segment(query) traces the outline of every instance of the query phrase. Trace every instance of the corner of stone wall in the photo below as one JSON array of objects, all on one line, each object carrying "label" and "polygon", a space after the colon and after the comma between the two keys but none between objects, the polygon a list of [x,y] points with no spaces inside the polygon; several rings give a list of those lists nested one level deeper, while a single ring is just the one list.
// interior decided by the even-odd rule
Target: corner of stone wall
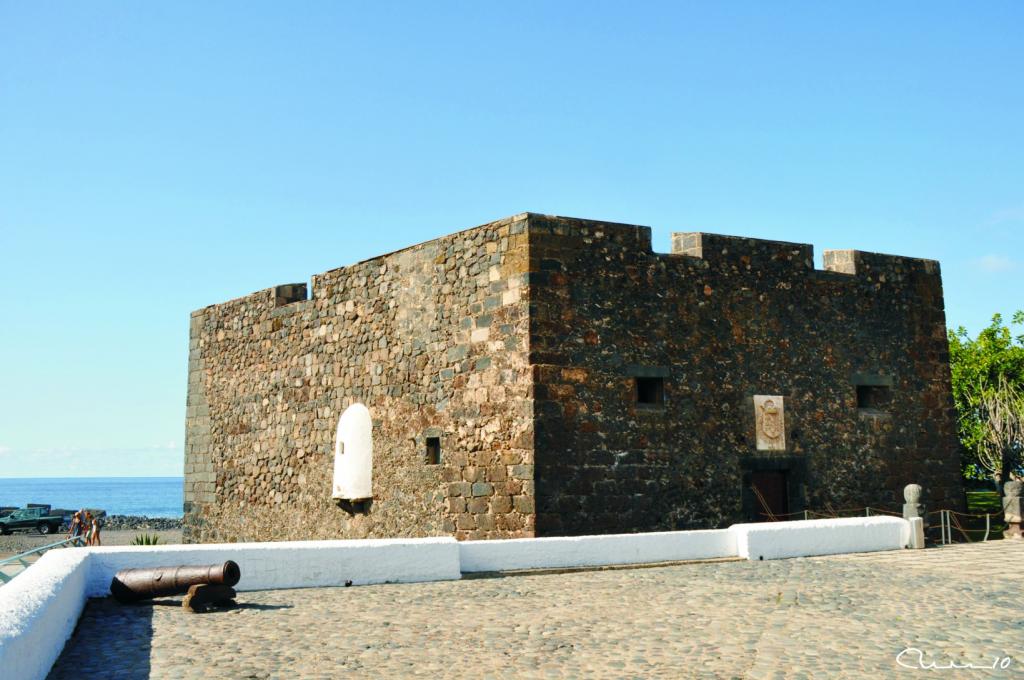
[{"label": "corner of stone wall", "polygon": [[[601,246],[611,243],[645,254],[650,254],[652,250],[651,228],[646,226],[532,213],[527,213],[532,253],[542,257],[553,248],[584,248],[590,246]],[[531,266],[531,271],[539,270]]]},{"label": "corner of stone wall", "polygon": [[186,543],[199,539],[199,520],[204,506],[214,500],[215,475],[210,450],[211,427],[209,405],[206,398],[206,367],[203,354],[206,342],[206,327],[209,307],[192,313],[190,321],[190,330],[184,454],[183,539]]}]

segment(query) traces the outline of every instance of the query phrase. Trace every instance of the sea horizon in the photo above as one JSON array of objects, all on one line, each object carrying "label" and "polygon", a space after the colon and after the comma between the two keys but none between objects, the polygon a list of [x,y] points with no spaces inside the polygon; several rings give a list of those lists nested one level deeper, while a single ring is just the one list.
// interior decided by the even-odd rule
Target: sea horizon
[{"label": "sea horizon", "polygon": [[115,476],[109,475],[89,475],[87,476],[62,476],[58,477],[52,476],[7,476],[0,479],[0,481],[7,480],[65,480],[88,479],[184,479],[183,475],[119,475]]},{"label": "sea horizon", "polygon": [[108,515],[131,515],[168,518],[182,518],[184,476],[140,476],[108,477],[91,476],[87,477],[13,477],[0,479],[0,506],[11,507],[24,507],[30,503],[44,503],[54,508],[75,509],[85,507],[105,510]]}]

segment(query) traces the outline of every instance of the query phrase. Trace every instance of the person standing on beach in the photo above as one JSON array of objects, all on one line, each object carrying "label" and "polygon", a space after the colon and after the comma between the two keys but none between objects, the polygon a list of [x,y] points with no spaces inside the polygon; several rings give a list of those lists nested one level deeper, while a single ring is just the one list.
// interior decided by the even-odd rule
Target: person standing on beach
[{"label": "person standing on beach", "polygon": [[91,535],[92,545],[97,546],[101,546],[100,532],[103,524],[101,519],[97,516],[92,518]]},{"label": "person standing on beach", "polygon": [[91,512],[86,511],[84,523],[85,531],[85,542],[86,546],[91,546],[93,542],[93,536],[94,520]]},{"label": "person standing on beach", "polygon": [[76,511],[70,524],[70,530],[67,537],[69,538],[82,536],[83,530],[83,519],[80,511]]}]

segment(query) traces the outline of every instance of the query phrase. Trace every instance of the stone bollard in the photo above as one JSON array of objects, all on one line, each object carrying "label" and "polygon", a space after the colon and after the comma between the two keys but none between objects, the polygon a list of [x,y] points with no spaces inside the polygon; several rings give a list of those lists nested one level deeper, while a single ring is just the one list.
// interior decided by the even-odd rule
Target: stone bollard
[{"label": "stone bollard", "polygon": [[923,519],[919,517],[913,517],[908,520],[910,524],[909,534],[906,547],[913,549],[923,549],[925,545],[924,528]]},{"label": "stone bollard", "polygon": [[1024,504],[1021,497],[1024,486],[1021,481],[1015,480],[1005,483],[1004,488],[1004,494],[1003,503],[1005,519],[1007,527],[1003,534],[1005,539],[1024,539],[1022,532],[1022,523],[1024,515]]},{"label": "stone bollard", "polygon": [[921,486],[917,484],[909,484],[904,489],[904,494],[905,502],[903,505],[903,515],[904,519],[910,520],[914,518],[921,518],[923,523],[926,525],[926,511],[925,506],[921,501],[923,490]]}]

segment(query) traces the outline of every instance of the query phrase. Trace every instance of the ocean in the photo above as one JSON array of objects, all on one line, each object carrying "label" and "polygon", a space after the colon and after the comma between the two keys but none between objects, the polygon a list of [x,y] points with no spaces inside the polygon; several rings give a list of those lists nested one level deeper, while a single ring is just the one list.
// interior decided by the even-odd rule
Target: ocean
[{"label": "ocean", "polygon": [[150,517],[182,518],[183,486],[183,477],[103,477],[99,478],[18,478],[0,479],[0,506],[14,506],[23,507],[28,503],[45,503],[55,508],[76,509],[86,507],[106,510],[108,515],[142,515]]}]

